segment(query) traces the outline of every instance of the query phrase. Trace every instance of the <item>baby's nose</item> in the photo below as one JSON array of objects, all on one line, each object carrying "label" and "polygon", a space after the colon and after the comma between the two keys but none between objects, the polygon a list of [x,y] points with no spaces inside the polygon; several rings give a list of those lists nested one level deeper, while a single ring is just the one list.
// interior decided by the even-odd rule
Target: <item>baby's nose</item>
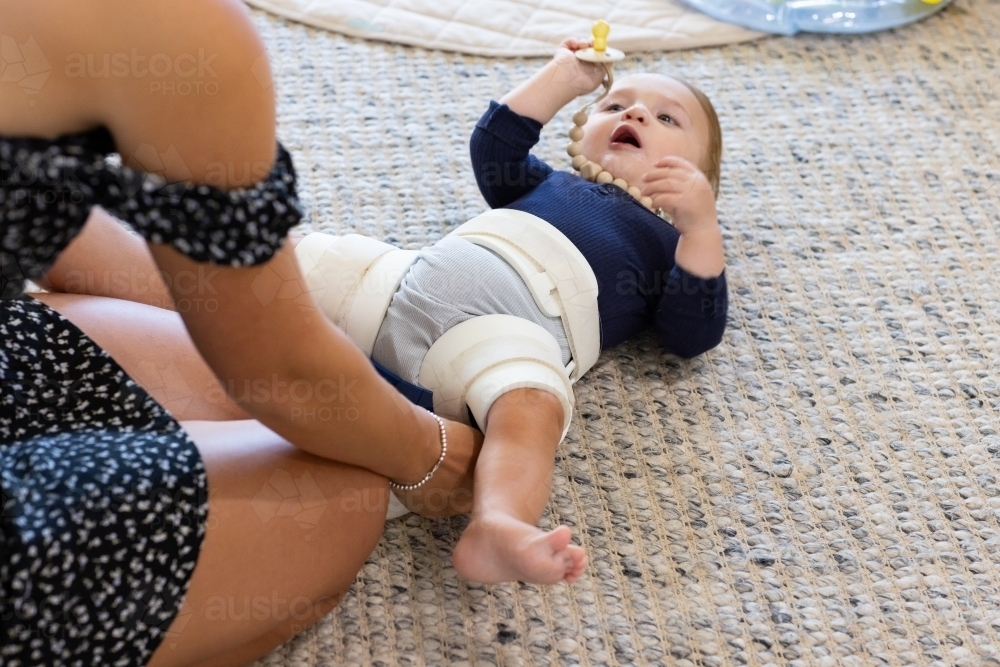
[{"label": "baby's nose", "polygon": [[633,120],[640,123],[646,122],[648,115],[645,110],[639,107],[634,107],[627,109],[624,113],[624,118],[628,120]]}]

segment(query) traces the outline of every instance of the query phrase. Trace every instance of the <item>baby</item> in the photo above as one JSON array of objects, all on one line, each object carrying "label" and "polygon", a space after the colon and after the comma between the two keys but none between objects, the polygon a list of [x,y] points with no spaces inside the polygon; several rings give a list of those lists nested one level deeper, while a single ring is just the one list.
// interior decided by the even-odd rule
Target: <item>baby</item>
[{"label": "baby", "polygon": [[[294,250],[310,293],[287,297],[313,299],[372,359],[375,365],[407,398],[448,418],[475,423],[485,434],[477,459],[469,443],[443,441],[439,460],[423,480],[394,480],[396,493],[407,507],[432,517],[469,511],[466,474],[474,463],[470,522],[453,551],[453,564],[461,575],[475,581],[573,582],[583,573],[587,559],[566,525],[544,532],[536,526],[549,498],[556,449],[570,423],[573,385],[601,353],[653,325],[664,349],[691,358],[719,344],[726,323],[727,295],[721,237],[715,208],[722,140],[715,112],[705,96],[684,81],[655,73],[621,78],[572,133],[575,162],[593,181],[553,169],[530,154],[542,128],[563,106],[600,86],[605,70],[574,57],[587,43],[567,39],[550,63],[486,111],[471,139],[472,164],[481,192],[492,208],[422,251],[404,251],[367,237],[313,234],[298,242]],[[163,307],[153,293],[171,299],[145,247],[109,217],[95,216],[49,274],[57,291],[110,296]],[[123,293],[95,285],[69,286],[69,275],[97,275],[130,264],[146,282]],[[247,419],[247,415],[234,403],[212,419]]]},{"label": "baby", "polygon": [[[579,146],[587,159],[640,191],[649,208],[617,185],[592,183],[572,173],[556,171],[530,154],[542,127],[566,104],[597,89],[604,77],[604,68],[576,59],[574,52],[590,45],[573,39],[563,42],[556,56],[529,80],[492,104],[477,125],[471,140],[472,163],[481,192],[492,209],[503,209],[515,222],[525,215],[573,245],[596,281],[594,350],[610,348],[653,325],[664,349],[691,358],[719,344],[725,325],[727,302],[722,237],[715,209],[721,154],[721,133],[714,109],[703,93],[684,81],[660,74],[638,74],[619,80],[590,114]],[[549,498],[555,451],[568,425],[570,404],[542,384],[513,384],[492,398],[477,420],[486,437],[476,463],[471,521],[453,551],[453,564],[461,575],[475,581],[574,582],[586,568],[585,552],[571,543],[571,530],[564,525],[546,533],[536,526]],[[538,304],[538,295],[504,254],[453,233],[409,261],[398,288],[393,291],[369,351],[379,369],[417,403],[429,353],[447,332],[484,316],[503,314],[530,322],[531,331],[558,346],[556,366],[579,362],[580,336],[565,319]],[[420,491],[400,491],[396,491],[408,506],[417,508]],[[650,210],[669,216],[670,224]],[[332,254],[326,262],[340,266]]]}]

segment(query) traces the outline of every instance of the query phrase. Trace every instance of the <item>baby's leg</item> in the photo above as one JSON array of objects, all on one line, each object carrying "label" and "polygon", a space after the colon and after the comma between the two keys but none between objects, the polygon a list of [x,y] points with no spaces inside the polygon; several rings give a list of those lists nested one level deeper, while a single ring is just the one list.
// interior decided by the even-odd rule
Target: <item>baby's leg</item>
[{"label": "baby's leg", "polygon": [[536,526],[548,501],[554,464],[555,449],[561,438],[563,423],[562,406],[555,396],[542,390],[519,389],[504,394],[490,409],[484,443],[475,468],[473,509],[471,522],[453,551],[453,564],[461,575],[471,580],[489,583],[517,580],[532,583],[550,584],[562,581],[573,582],[580,577],[586,567],[586,556],[583,548],[570,544],[571,530],[563,525],[547,533]]}]

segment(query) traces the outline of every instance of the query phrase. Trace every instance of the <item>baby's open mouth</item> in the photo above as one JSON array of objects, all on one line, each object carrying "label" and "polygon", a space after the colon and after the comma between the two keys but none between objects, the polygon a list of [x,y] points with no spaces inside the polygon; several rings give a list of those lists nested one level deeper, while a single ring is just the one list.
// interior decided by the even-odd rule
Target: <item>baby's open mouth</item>
[{"label": "baby's open mouth", "polygon": [[616,130],[613,135],[611,141],[612,144],[628,144],[641,149],[641,144],[635,131],[630,127],[626,125],[623,125]]}]

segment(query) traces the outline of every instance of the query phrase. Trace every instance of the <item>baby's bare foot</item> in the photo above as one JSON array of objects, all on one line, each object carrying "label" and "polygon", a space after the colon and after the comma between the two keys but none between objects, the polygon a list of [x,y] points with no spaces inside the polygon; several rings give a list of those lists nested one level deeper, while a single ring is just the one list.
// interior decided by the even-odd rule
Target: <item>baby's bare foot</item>
[{"label": "baby's bare foot", "polygon": [[470,580],[485,583],[497,583],[511,581],[544,584],[553,584],[563,581],[572,583],[581,576],[586,566],[586,554],[581,547],[570,544],[571,532],[565,525],[548,532],[506,515],[498,514],[485,517],[473,518],[453,551],[453,564],[460,575]]},{"label": "baby's bare foot", "polygon": [[482,433],[466,425],[445,420],[448,443],[448,450],[440,468],[426,484],[416,491],[406,492],[396,491],[396,495],[410,511],[429,518],[440,518],[465,514],[471,511],[473,494],[473,479],[475,464],[484,439]]}]

